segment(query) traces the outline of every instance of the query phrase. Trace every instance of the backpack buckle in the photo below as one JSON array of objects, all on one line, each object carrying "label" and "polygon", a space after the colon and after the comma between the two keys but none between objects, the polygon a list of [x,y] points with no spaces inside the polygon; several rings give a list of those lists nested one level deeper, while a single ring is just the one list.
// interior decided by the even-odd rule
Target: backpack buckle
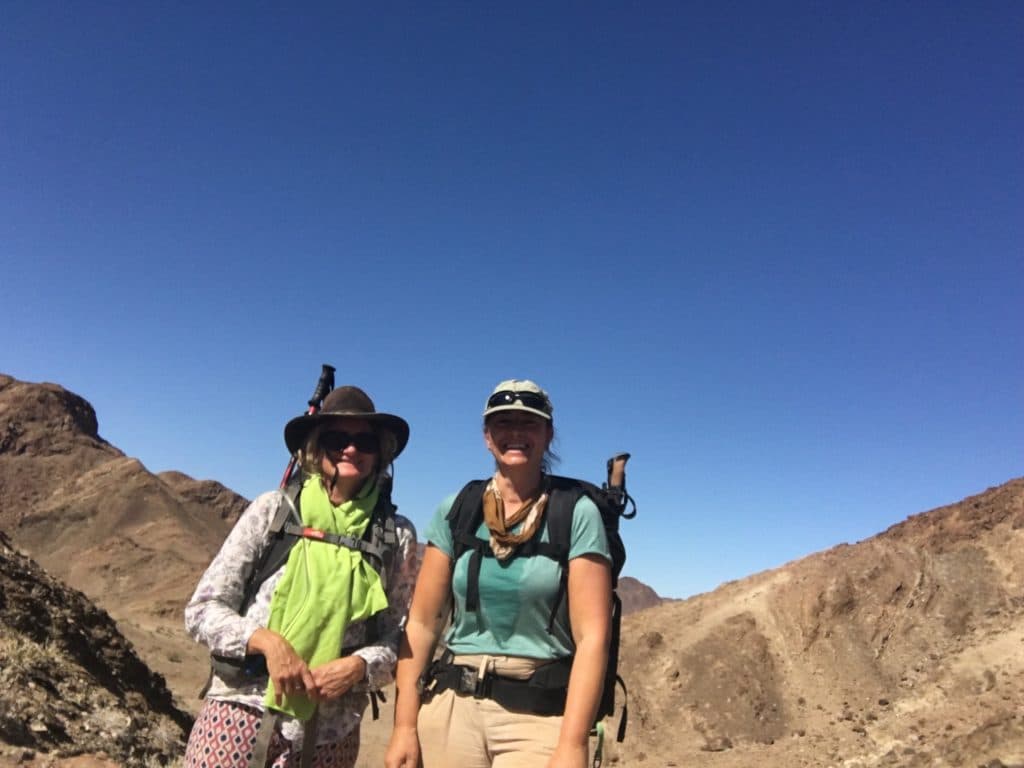
[{"label": "backpack buckle", "polygon": [[491,669],[493,662],[489,656],[484,656],[477,668],[467,667],[462,667],[462,689],[471,694],[477,699],[489,698],[491,694],[491,685],[492,673]]}]

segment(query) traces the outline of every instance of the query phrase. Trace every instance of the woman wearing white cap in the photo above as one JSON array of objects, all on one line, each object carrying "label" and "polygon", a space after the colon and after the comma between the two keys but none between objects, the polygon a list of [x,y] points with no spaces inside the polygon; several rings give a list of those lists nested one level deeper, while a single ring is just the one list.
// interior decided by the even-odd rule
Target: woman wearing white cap
[{"label": "woman wearing white cap", "polygon": [[[319,768],[352,768],[359,752],[361,722],[370,696],[391,682],[401,629],[411,595],[417,561],[415,529],[390,503],[391,463],[403,450],[409,437],[409,425],[398,416],[376,411],[372,399],[356,386],[341,386],[328,394],[319,412],[294,418],[285,426],[285,443],[302,470],[287,490],[262,494],[245,510],[202,577],[184,613],[191,636],[210,649],[214,664],[206,699],[193,727],[184,759],[185,768],[264,768],[304,765]],[[291,510],[293,524],[276,535],[278,516]]]},{"label": "woman wearing white cap", "polygon": [[[554,411],[547,393],[530,380],[502,381],[489,396],[484,411],[483,439],[496,464],[491,479],[472,483],[440,504],[427,531],[428,542],[410,611],[398,666],[395,724],[386,759],[386,768],[414,768],[421,757],[424,767],[493,768],[585,768],[588,764],[588,736],[597,711],[608,657],[611,589],[610,553],[598,507],[584,495],[572,496],[571,540],[562,563],[550,551],[546,509],[563,508],[573,482],[549,475]],[[431,662],[452,600],[455,604],[442,658]]]}]

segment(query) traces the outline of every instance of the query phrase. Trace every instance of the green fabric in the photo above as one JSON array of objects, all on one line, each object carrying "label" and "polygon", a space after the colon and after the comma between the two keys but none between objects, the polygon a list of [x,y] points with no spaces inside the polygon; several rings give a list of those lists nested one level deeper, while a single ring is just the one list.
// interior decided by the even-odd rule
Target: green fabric
[{"label": "green fabric", "polygon": [[[343,547],[302,538],[291,550],[283,575],[272,596],[268,628],[283,636],[311,669],[339,658],[344,632],[350,623],[366,619],[387,607],[387,599],[378,574],[359,552]],[[337,506],[331,503],[319,476],[311,476],[304,482],[299,501],[304,526],[357,538],[363,536],[380,494],[374,477],[370,480],[356,498]],[[305,695],[285,696],[281,705],[276,704],[273,682],[269,681],[265,701],[266,707],[290,714],[304,722],[315,712],[315,703]]]}]

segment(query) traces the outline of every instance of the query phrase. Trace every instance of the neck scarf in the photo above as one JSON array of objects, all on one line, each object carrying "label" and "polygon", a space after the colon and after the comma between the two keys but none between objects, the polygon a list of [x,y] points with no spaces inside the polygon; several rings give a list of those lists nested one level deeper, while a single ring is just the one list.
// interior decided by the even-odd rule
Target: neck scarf
[{"label": "neck scarf", "polygon": [[[495,478],[490,479],[483,496],[483,512],[484,520],[490,532],[489,544],[496,558],[501,561],[507,560],[514,552],[518,545],[531,539],[538,529],[549,496],[545,490],[537,499],[526,499],[515,513],[510,515],[506,514],[503,501]],[[524,523],[517,534],[509,532],[519,523]]]},{"label": "neck scarf", "polygon": [[[387,599],[377,573],[357,550],[302,538],[291,550],[283,575],[272,596],[268,628],[283,636],[311,669],[339,658],[345,630],[350,623],[366,619],[387,607]],[[356,498],[336,506],[331,503],[320,477],[315,475],[306,479],[300,494],[301,515],[305,526],[357,538],[364,534],[379,495],[375,477],[371,477]],[[284,712],[304,721],[309,719],[315,711],[315,703],[303,694],[283,697],[281,705],[276,704],[273,683],[269,681],[264,703],[269,708]]]}]

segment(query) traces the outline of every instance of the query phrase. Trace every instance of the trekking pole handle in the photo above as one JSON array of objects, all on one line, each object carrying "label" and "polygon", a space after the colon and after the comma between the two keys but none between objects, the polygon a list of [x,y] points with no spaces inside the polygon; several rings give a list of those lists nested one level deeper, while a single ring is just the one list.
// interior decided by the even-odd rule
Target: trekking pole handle
[{"label": "trekking pole handle", "polygon": [[[322,364],[322,370],[314,392],[308,403],[307,415],[312,415],[319,411],[323,400],[334,387],[334,379],[335,367],[327,364]],[[280,488],[285,488],[293,473],[296,465],[296,459],[294,455],[290,458],[280,484]]]},{"label": "trekking pole handle", "polygon": [[607,463],[608,477],[608,485],[611,487],[624,487],[625,479],[625,467],[626,463],[630,457],[630,453],[620,453],[609,459]]},{"label": "trekking pole handle", "polygon": [[324,398],[334,387],[334,374],[336,369],[332,366],[327,364],[323,364],[321,373],[315,390],[308,402],[310,409],[309,414],[315,413],[319,409]]}]

